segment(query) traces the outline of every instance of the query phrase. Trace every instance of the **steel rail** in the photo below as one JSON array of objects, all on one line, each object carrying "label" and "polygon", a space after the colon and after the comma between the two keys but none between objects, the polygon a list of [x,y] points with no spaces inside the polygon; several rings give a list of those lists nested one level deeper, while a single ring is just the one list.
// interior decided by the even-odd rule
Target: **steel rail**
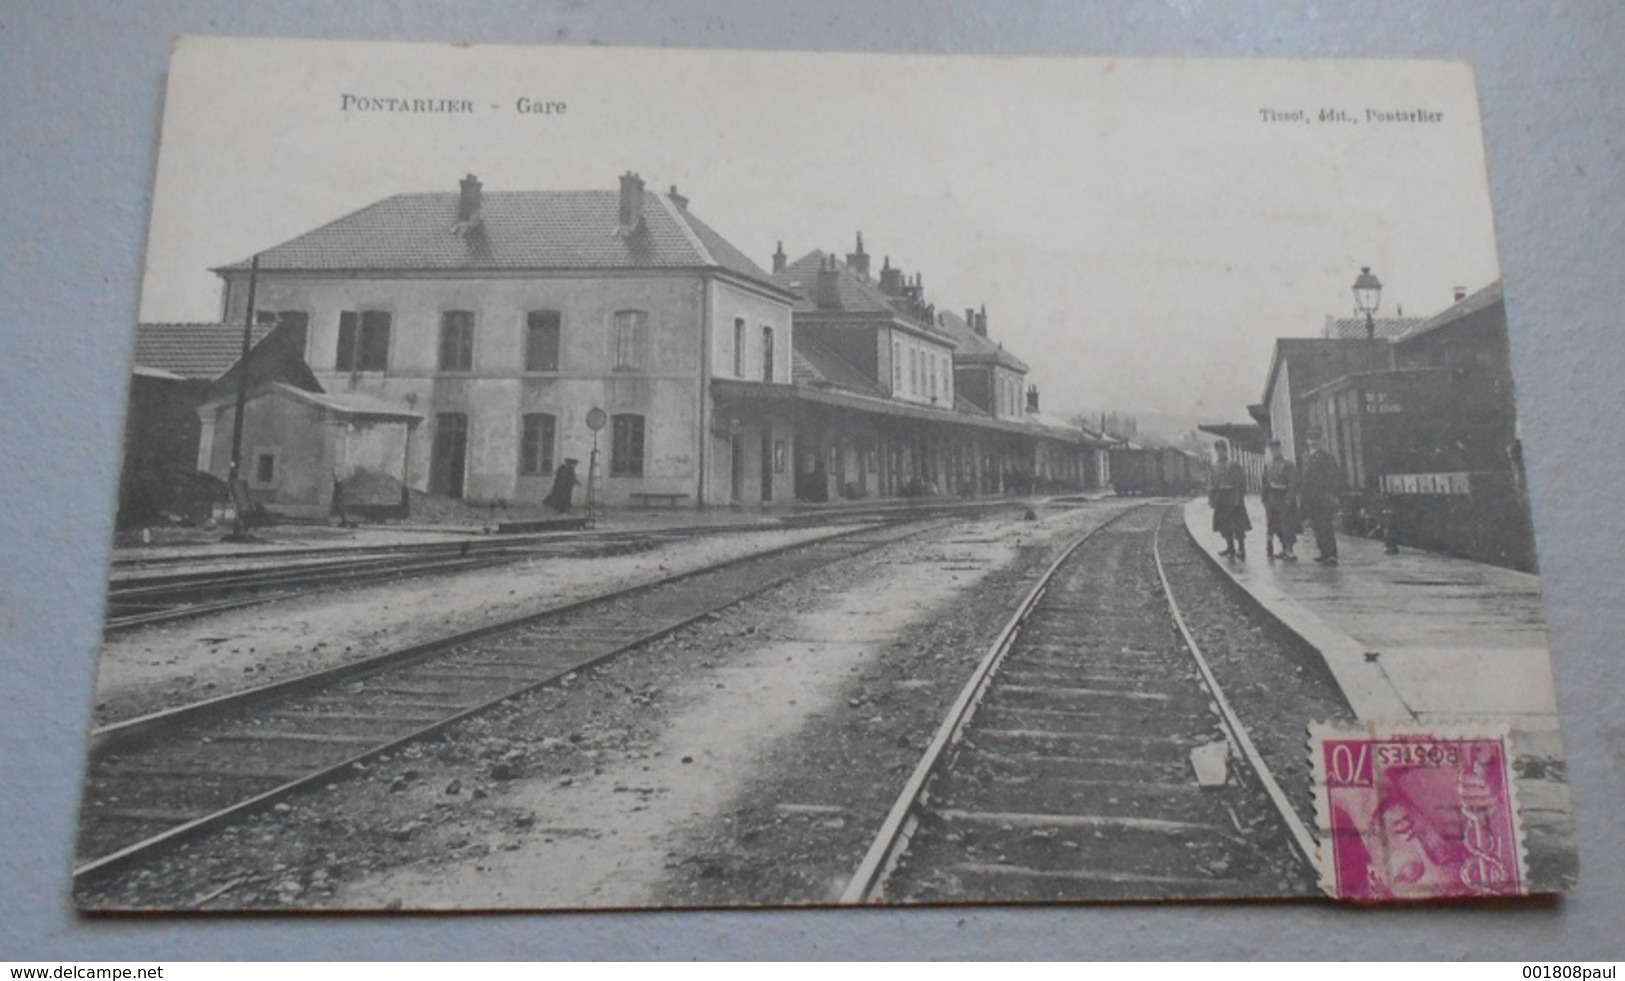
[{"label": "steel rail", "polygon": [[[129,608],[146,604],[157,608],[108,616],[104,622],[103,633],[115,633],[139,627],[190,619],[217,613],[296,598],[337,587],[374,585],[418,576],[470,571],[519,561],[530,556],[526,554],[484,555],[411,560],[407,565],[380,564],[375,560],[363,565],[345,565],[307,574],[277,573],[251,581],[230,581],[212,589],[201,582],[185,589],[173,588],[169,590],[170,599],[131,600],[126,593],[108,596],[108,606]],[[252,595],[188,602],[185,596],[231,593],[244,592]],[[162,598],[164,591],[154,590]]]},{"label": "steel rail", "polygon": [[[833,564],[928,532],[941,524],[934,524],[910,533],[869,543],[868,547],[841,554],[820,565],[765,579],[743,593],[737,593],[598,655],[583,660],[388,741],[233,804],[185,822],[77,866],[72,875],[78,884],[107,874],[310,787],[335,781],[356,765],[430,737],[451,726],[528,693],[554,683],[566,675],[587,670],[738,603]],[[866,533],[916,523],[908,521],[870,525],[741,557],[600,596],[570,603],[539,613],[336,668],[97,729],[104,741],[93,749],[93,757],[107,753],[114,744],[105,737],[122,736],[116,744],[126,748],[134,738],[148,738],[169,729],[275,697],[329,687],[334,681],[427,658],[433,652],[592,604],[609,601],[750,561],[776,557],[794,549],[823,546]]]},{"label": "steel rail", "polygon": [[731,558],[723,561],[560,604],[396,650],[207,699],[149,713],[94,728],[90,734],[92,760],[115,748],[123,748],[133,739],[159,734],[165,729],[192,724],[210,716],[243,709],[261,701],[301,693],[437,653],[446,649],[602,603],[621,599],[757,559],[773,557],[798,548],[831,542],[889,526],[884,524],[870,524]]},{"label": "steel rail", "polygon": [[[1131,507],[1079,538],[1049,567],[993,643],[980,665],[959,695],[837,903],[851,905],[877,901],[892,869],[907,849],[918,822],[915,809],[924,802],[928,783],[937,773],[949,749],[957,743],[992,684],[993,676],[1014,647],[1022,627],[1036,610],[1055,574],[1091,537],[1139,508]],[[1160,550],[1160,533],[1167,514],[1162,512],[1152,533],[1152,556],[1166,602],[1186,648],[1192,656],[1217,708],[1228,741],[1246,760],[1287,827],[1300,856],[1313,868],[1316,860],[1316,841],[1288,800],[1230,704],[1190,630],[1167,577]]]},{"label": "steel rail", "polygon": [[1160,581],[1171,612],[1185,645],[1191,654],[1219,710],[1232,745],[1242,753],[1286,824],[1301,855],[1312,869],[1317,867],[1317,841],[1295,810],[1256,747],[1241,720],[1228,701],[1199,645],[1191,632],[1175,597],[1162,560],[1160,548],[1161,518],[1153,538],[1153,556]]},{"label": "steel rail", "polygon": [[1013,648],[1022,627],[1031,616],[1057,572],[1087,540],[1149,503],[1130,506],[1073,540],[1047,568],[1001,630],[956,699],[892,807],[870,847],[837,901],[838,905],[853,905],[873,901],[894,863],[906,848],[915,824],[914,810],[922,801],[926,786],[949,749],[955,745],[990,685],[994,672]]}]

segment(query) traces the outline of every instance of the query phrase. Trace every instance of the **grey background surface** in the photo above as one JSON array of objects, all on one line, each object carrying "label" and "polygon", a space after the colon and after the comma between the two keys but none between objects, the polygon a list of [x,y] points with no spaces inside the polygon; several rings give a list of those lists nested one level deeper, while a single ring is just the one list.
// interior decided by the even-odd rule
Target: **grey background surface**
[{"label": "grey background surface", "polygon": [[[0,0],[0,223],[0,658],[0,959],[785,958],[1485,958],[1536,960],[1621,957],[1625,887],[1625,663],[1617,640],[1625,631],[1622,407],[1625,403],[1625,165],[1625,4],[1597,3],[1122,3],[986,4],[546,3],[318,2],[252,6],[219,2],[92,3]],[[1229,905],[879,911],[778,911],[385,917],[79,919],[67,895],[72,835],[96,654],[122,415],[170,36],[189,33],[414,40],[1070,55],[1462,58],[1476,65],[1556,670],[1580,834],[1581,886],[1560,902],[1496,908],[1362,911],[1311,905]]]}]

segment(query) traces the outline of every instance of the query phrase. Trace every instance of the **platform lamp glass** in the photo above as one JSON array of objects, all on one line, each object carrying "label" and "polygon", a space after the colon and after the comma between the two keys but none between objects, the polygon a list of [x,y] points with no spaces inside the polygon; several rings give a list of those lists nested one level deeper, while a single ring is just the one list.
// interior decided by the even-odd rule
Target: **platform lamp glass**
[{"label": "platform lamp glass", "polygon": [[594,406],[588,412],[584,421],[593,435],[593,444],[589,459],[586,500],[587,506],[587,527],[594,527],[594,491],[597,481],[599,454],[598,440],[600,432],[608,421],[607,413],[600,407]]},{"label": "platform lamp glass", "polygon": [[1382,285],[1376,276],[1371,273],[1370,267],[1362,267],[1359,275],[1352,286],[1356,311],[1366,318],[1367,339],[1373,339],[1375,334],[1374,314],[1379,305]]}]

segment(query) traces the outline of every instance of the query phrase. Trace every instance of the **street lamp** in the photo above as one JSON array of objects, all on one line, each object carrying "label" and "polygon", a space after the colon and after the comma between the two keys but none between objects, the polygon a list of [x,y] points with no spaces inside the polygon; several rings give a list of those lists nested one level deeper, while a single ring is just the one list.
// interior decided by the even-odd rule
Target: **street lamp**
[{"label": "street lamp", "polygon": [[1374,339],[1375,333],[1374,314],[1379,304],[1382,285],[1376,276],[1371,273],[1370,267],[1362,267],[1359,275],[1353,285],[1354,300],[1356,311],[1366,316],[1367,339]]},{"label": "street lamp", "polygon": [[[1382,285],[1368,267],[1363,267],[1353,286],[1355,310],[1365,316],[1368,341],[1375,338],[1374,314],[1379,304]],[[1385,553],[1391,555],[1399,553],[1398,540],[1397,515],[1393,495],[1383,487],[1379,493],[1379,514]],[[1378,481],[1381,488],[1383,477],[1379,476]]]}]

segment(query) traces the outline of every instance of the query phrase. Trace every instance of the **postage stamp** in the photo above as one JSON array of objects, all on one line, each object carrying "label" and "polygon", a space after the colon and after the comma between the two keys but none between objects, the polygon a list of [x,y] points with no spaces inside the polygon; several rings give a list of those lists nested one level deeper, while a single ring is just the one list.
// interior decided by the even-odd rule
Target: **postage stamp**
[{"label": "postage stamp", "polygon": [[1511,771],[1512,746],[1505,728],[1376,723],[1312,727],[1310,735],[1320,840],[1318,860],[1323,889],[1334,898],[1370,902],[1523,895],[1527,890],[1524,851]]}]

